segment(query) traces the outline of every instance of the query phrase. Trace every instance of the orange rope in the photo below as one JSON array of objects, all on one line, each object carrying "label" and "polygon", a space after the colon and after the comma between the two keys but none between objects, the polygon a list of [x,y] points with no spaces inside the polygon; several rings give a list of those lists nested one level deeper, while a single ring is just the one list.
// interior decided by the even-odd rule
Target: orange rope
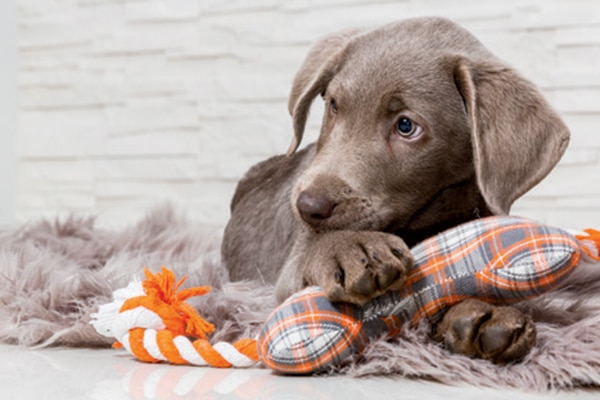
[{"label": "orange rope", "polygon": [[133,355],[141,361],[149,363],[154,363],[159,362],[159,360],[151,356],[146,349],[143,344],[143,340],[144,334],[145,329],[141,328],[135,328],[130,330],[129,340],[129,344]]},{"label": "orange rope", "polygon": [[[185,302],[188,298],[208,293],[212,289],[208,286],[179,290],[186,277],[176,282],[174,273],[163,266],[161,271],[153,275],[148,269],[144,270],[146,279],[142,284],[145,295],[131,298],[125,301],[119,312],[135,309],[139,307],[143,307],[157,314],[166,326],[163,330],[153,331],[154,337],[146,337],[150,330],[139,328],[130,329],[127,341],[129,351],[141,361],[153,363],[162,361],[151,355],[146,347],[147,343],[151,343],[167,361],[173,364],[186,364],[190,363],[181,353],[175,341],[182,336],[185,340],[192,336],[195,340],[185,349],[194,348],[196,353],[187,356],[196,359],[199,355],[209,366],[220,367],[229,367],[233,366],[207,339],[209,334],[215,330],[214,326],[202,318],[192,306]],[[222,344],[226,352],[233,353],[238,352],[249,359],[257,362],[259,359],[256,340],[252,339],[242,339],[233,345]],[[119,342],[112,347],[123,347]]]},{"label": "orange rope", "polygon": [[595,260],[600,261],[600,231],[593,229],[585,229],[584,231],[587,235],[576,235],[576,238],[581,241],[592,242],[596,248],[596,254],[593,254],[589,248],[585,246],[581,246],[584,253],[590,257]]},{"label": "orange rope", "polygon": [[121,308],[121,312],[139,307],[144,307],[158,314],[161,318],[167,329],[178,335],[190,335],[206,339],[208,334],[214,332],[214,326],[206,321],[197,313],[195,309],[184,301],[190,297],[207,294],[211,289],[209,286],[191,288],[177,291],[186,279],[185,277],[175,284],[175,276],[173,272],[163,266],[162,271],[153,275],[147,268],[143,269],[147,280],[142,283],[145,295],[127,299]]}]

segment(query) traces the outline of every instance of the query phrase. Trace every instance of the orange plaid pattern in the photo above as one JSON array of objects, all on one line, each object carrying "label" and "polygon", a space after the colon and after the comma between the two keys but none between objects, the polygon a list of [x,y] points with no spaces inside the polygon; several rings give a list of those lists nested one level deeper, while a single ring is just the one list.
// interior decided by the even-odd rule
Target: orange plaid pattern
[{"label": "orange plaid pattern", "polygon": [[461,225],[429,239],[411,249],[416,262],[401,290],[387,293],[361,308],[347,304],[331,304],[319,287],[311,287],[293,296],[272,313],[261,332],[258,343],[261,360],[272,369],[283,373],[296,374],[310,373],[339,362],[362,350],[371,338],[386,332],[398,332],[404,322],[414,322],[426,318],[433,322],[437,321],[447,308],[467,298],[478,298],[489,302],[506,304],[537,296],[560,285],[579,262],[582,250],[577,239],[565,231],[520,218],[510,217],[490,217]]}]

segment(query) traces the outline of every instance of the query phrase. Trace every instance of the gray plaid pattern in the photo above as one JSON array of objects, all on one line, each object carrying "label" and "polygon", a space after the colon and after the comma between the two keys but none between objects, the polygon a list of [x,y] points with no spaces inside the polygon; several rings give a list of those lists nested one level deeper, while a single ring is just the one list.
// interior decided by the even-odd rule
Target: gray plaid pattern
[{"label": "gray plaid pattern", "polygon": [[336,363],[362,350],[370,338],[386,332],[397,332],[405,322],[414,322],[424,318],[435,322],[447,308],[467,298],[477,298],[496,303],[509,303],[536,296],[560,285],[578,263],[581,253],[578,240],[565,231],[515,217],[491,217],[464,224],[429,239],[411,249],[415,262],[403,289],[388,293],[370,302],[362,308],[348,304],[331,304],[319,287],[308,288],[290,298],[269,317],[259,337],[259,352],[265,364],[277,371],[287,373],[311,373],[332,363]]}]

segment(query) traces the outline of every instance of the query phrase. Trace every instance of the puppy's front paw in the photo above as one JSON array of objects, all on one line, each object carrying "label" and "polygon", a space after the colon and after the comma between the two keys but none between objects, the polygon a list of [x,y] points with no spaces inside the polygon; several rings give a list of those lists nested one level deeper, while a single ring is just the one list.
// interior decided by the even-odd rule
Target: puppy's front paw
[{"label": "puppy's front paw", "polygon": [[307,283],[320,285],[330,300],[334,302],[349,302],[357,304],[362,304],[373,298],[378,296],[389,290],[400,288],[408,271],[413,266],[413,259],[404,241],[397,236],[380,232],[335,231],[324,234],[315,240],[309,248],[307,275]]},{"label": "puppy's front paw", "polygon": [[453,352],[490,360],[497,363],[505,363],[518,361],[527,355],[535,343],[536,339],[536,330],[531,318],[513,307],[500,306],[494,306],[478,300],[466,300],[451,308],[437,327],[436,338],[444,343],[447,349]]}]

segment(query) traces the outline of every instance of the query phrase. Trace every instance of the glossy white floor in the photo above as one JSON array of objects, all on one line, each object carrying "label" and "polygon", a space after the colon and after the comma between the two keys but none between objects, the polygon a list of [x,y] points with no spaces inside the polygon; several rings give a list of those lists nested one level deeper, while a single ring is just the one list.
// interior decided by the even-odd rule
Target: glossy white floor
[{"label": "glossy white floor", "polygon": [[50,349],[36,350],[0,345],[0,398],[8,400],[59,400],[82,399],[110,400],[133,399],[295,399],[345,400],[356,399],[459,399],[463,400],[474,399],[546,399],[551,398],[580,400],[600,398],[600,391],[570,391],[542,394],[502,391],[469,387],[452,387],[419,380],[379,378],[359,379],[344,377],[287,377],[277,376],[264,369],[218,369],[145,364],[135,361],[123,352],[115,350],[67,349]]}]

